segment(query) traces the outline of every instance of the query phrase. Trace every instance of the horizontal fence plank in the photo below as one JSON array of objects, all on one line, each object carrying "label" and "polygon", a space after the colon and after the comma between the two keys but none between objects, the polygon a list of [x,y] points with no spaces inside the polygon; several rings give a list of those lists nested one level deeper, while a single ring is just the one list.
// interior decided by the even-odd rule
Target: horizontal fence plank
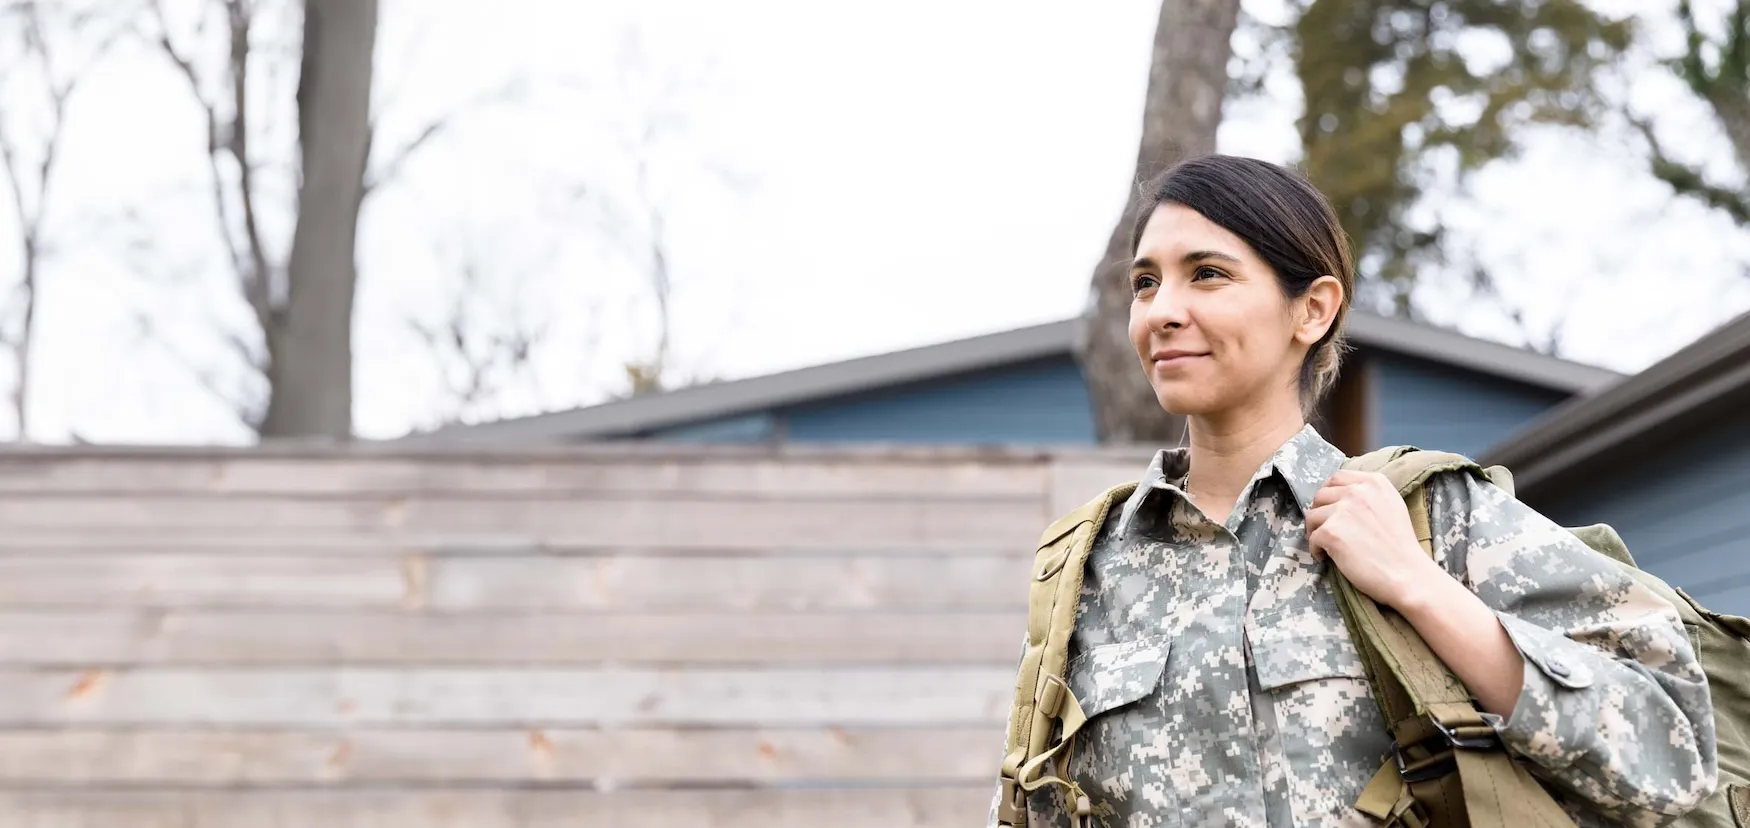
[{"label": "horizontal fence plank", "polygon": [[415,493],[517,494],[596,493],[779,495],[785,496],[1040,497],[1045,490],[1048,460],[988,463],[966,458],[934,460],[880,457],[803,459],[747,458],[559,461],[537,457],[518,459],[297,458],[242,456],[230,458],[136,459],[73,457],[23,465],[0,457],[0,494],[135,492],[247,495],[397,495]]},{"label": "horizontal fence plank", "polygon": [[981,823],[995,788],[988,786],[956,786],[943,788],[824,790],[637,791],[510,790],[458,791],[391,790],[293,791],[32,791],[0,792],[0,820],[10,828],[299,828],[578,828],[817,828],[960,828]]},{"label": "horizontal fence plank", "polygon": [[222,555],[129,555],[72,557],[53,554],[0,556],[0,607],[156,607],[211,606],[401,607],[417,590],[417,563],[409,564],[405,558],[265,557],[234,558]]},{"label": "horizontal fence plank", "polygon": [[923,826],[976,824],[983,816],[1012,686],[1032,542],[1067,487],[1049,455],[905,452],[792,456],[704,452],[694,455],[373,457],[366,454],[62,455],[0,459],[0,685],[0,826],[154,827],[407,826]]},{"label": "horizontal fence plank", "polygon": [[1110,459],[1104,462],[1082,461],[1064,461],[1051,464],[1047,474],[1049,511],[1054,517],[1064,515],[1115,485],[1137,481],[1149,460],[1147,456],[1139,456],[1134,463],[1120,463]]},{"label": "horizontal fence plank", "polygon": [[189,532],[159,527],[147,531],[107,529],[100,526],[41,527],[5,533],[0,539],[0,557],[50,555],[64,557],[139,554],[219,554],[229,557],[256,555],[290,557],[361,557],[455,550],[467,554],[485,554],[497,550],[525,553],[542,547],[515,536],[442,538],[416,539],[396,537],[381,533],[341,532],[330,533],[280,532],[270,529],[245,532],[204,530]]},{"label": "horizontal fence plank", "polygon": [[807,502],[755,498],[694,500],[671,496],[622,499],[549,497],[541,498],[292,499],[257,496],[179,498],[142,495],[95,498],[60,496],[0,498],[0,524],[26,536],[41,529],[64,534],[72,526],[91,536],[140,534],[154,531],[228,533],[311,531],[327,537],[344,530],[391,537],[401,533],[425,536],[448,532],[470,535],[512,535],[539,542],[602,545],[689,546],[732,548],[783,546],[917,547],[938,548],[969,544],[1022,546],[1032,541],[1047,518],[1042,498],[974,500],[835,500]]},{"label": "horizontal fence plank", "polygon": [[431,561],[422,601],[433,608],[454,609],[509,607],[544,609],[791,609],[1007,609],[1024,605],[1029,561],[1022,557],[919,557],[901,558],[736,559],[717,557],[702,558],[490,559]]},{"label": "horizontal fence plank", "polygon": [[382,668],[281,669],[192,668],[0,669],[0,725],[283,726],[613,726],[648,725],[779,727],[812,725],[931,726],[1001,723],[1012,700],[1013,668],[931,666],[910,668],[749,669],[391,669]]},{"label": "horizontal fence plank", "polygon": [[633,665],[696,664],[786,665],[791,664],[1001,663],[1015,661],[1026,625],[1023,611],[908,613],[626,613],[571,615],[532,612],[447,614],[372,612],[153,610],[100,610],[65,612],[0,611],[0,664],[49,666],[399,664],[523,665],[616,663]]},{"label": "horizontal fence plank", "polygon": [[433,532],[429,533],[355,533],[284,535],[268,532],[209,531],[189,532],[161,528],[108,532],[71,528],[65,530],[14,532],[0,538],[0,558],[15,556],[99,557],[136,554],[165,555],[216,555],[226,557],[389,557],[415,554],[430,557],[508,557],[545,556],[591,558],[627,556],[656,557],[668,556],[787,557],[849,556],[1032,555],[1032,549],[1001,541],[923,546],[902,544],[849,546],[776,545],[732,547],[556,543],[510,533]]},{"label": "horizontal fence plank", "polygon": [[351,730],[324,732],[273,730],[0,730],[0,788],[42,785],[154,785],[170,787],[262,785],[368,784],[463,785],[482,783],[585,783],[606,779],[623,786],[817,783],[822,782],[980,782],[994,779],[1004,734],[1000,722],[985,726],[930,729],[654,730]]},{"label": "horizontal fence plank", "polygon": [[281,607],[426,608],[445,610],[667,610],[752,609],[783,610],[860,609],[1009,609],[1024,605],[1029,561],[1024,557],[921,556],[898,558],[829,557],[807,558],[660,557],[530,558],[289,558],[159,555],[72,557],[48,556],[0,556],[0,606],[11,608],[86,607]]}]

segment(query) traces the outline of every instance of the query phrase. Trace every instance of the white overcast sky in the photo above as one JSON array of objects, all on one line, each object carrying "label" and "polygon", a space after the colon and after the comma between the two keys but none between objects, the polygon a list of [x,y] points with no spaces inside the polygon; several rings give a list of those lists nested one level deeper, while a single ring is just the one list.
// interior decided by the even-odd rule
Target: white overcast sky
[{"label": "white overcast sky", "polygon": [[[606,231],[600,204],[637,216],[631,171],[642,156],[668,228],[676,287],[674,341],[679,367],[697,377],[736,378],[1073,316],[1086,298],[1088,273],[1128,192],[1156,4],[1150,0],[1074,3],[894,0],[882,3],[517,0],[384,0],[378,71],[383,144],[396,145],[440,113],[461,113],[366,208],[361,229],[355,423],[364,437],[390,437],[431,422],[443,407],[435,366],[408,327],[452,303],[460,263],[473,260],[488,289],[469,308],[547,329],[530,378],[477,414],[525,413],[595,401],[619,387],[614,366],[650,345],[653,326],[623,235]],[[222,339],[247,319],[219,265],[200,117],[179,77],[151,50],[128,40],[108,54],[74,100],[50,222],[57,248],[44,276],[32,414],[38,441],[241,442],[248,436],[194,375],[233,392],[246,386]],[[1726,219],[1674,198],[1643,172],[1633,143],[1620,129],[1589,137],[1555,130],[1533,136],[1523,158],[1497,163],[1438,200],[1439,214],[1540,334],[1560,316],[1566,356],[1627,371],[1642,368],[1750,306],[1750,241]],[[1632,101],[1654,112],[1672,149],[1706,163],[1722,181],[1742,180],[1708,114],[1643,53],[1626,74]],[[1280,77],[1270,98],[1229,108],[1221,149],[1293,162],[1297,89]],[[1433,316],[1478,335],[1517,341],[1500,311],[1435,287],[1426,297]],[[262,112],[282,125],[261,141],[270,153],[289,146],[284,102],[296,66],[288,63]],[[277,251],[290,241],[283,159],[264,217]],[[1613,11],[1667,7],[1663,0],[1600,2]],[[16,241],[0,241],[0,276],[12,272]],[[654,124],[662,137],[639,148],[635,137]],[[1488,63],[1491,43],[1478,42],[1472,59]],[[1674,48],[1667,20],[1654,47]],[[1273,2],[1247,3],[1269,17]]]}]

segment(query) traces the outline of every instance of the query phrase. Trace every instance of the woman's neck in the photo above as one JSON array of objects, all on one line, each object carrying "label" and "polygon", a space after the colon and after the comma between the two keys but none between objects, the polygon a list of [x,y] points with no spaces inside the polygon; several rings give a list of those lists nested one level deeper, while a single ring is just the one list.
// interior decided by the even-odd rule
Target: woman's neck
[{"label": "woman's neck", "polygon": [[1193,499],[1212,518],[1223,521],[1256,470],[1306,425],[1297,406],[1292,411],[1190,418],[1189,474],[1186,486]]}]

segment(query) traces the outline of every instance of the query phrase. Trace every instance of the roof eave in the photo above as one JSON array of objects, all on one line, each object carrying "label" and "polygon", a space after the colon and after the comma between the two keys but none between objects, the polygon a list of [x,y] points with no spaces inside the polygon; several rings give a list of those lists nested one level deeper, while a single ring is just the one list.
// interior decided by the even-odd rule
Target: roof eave
[{"label": "roof eave", "polygon": [[[400,438],[396,442],[415,444],[534,441],[548,442],[604,439],[636,435],[676,425],[728,417],[879,387],[914,382],[1075,352],[1081,318],[1072,318],[998,333],[758,377],[704,385],[554,413],[488,423],[455,426]],[[1350,317],[1347,335],[1357,345],[1414,356],[1569,393],[1584,393],[1621,379],[1612,371],[1536,354],[1427,325],[1358,312]]]},{"label": "roof eave", "polygon": [[412,442],[579,440],[628,436],[676,425],[748,413],[882,386],[899,384],[1072,353],[1077,322],[1073,319],[1026,327],[972,338],[733,381],[690,387],[583,408],[505,421],[450,427],[401,439]]},{"label": "roof eave", "polygon": [[1513,470],[1516,486],[1523,494],[1565,479],[1608,457],[1620,460],[1624,449],[1652,448],[1650,438],[1713,415],[1750,395],[1750,317],[1749,313],[1659,363],[1596,394],[1558,406],[1483,455],[1483,462],[1506,465]]},{"label": "roof eave", "polygon": [[1578,394],[1593,392],[1621,381],[1622,375],[1607,369],[1564,360],[1485,340],[1476,339],[1457,332],[1405,320],[1370,314],[1354,314],[1348,324],[1348,338],[1355,343],[1448,364],[1529,384]]}]

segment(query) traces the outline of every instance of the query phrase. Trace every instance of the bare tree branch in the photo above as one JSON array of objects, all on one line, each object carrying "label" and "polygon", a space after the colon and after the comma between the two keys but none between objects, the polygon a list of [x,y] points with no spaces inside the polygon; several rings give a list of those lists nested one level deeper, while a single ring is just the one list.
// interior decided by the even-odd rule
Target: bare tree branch
[{"label": "bare tree branch", "polygon": [[433,359],[446,387],[447,398],[436,425],[458,423],[527,374],[536,348],[548,336],[545,323],[527,323],[521,312],[520,291],[513,289],[506,293],[513,298],[509,307],[500,307],[485,294],[488,280],[481,256],[471,249],[464,252],[456,270],[456,290],[442,317],[433,324],[412,318],[406,323]]},{"label": "bare tree branch", "polygon": [[[245,392],[240,396],[220,388],[216,378],[222,374],[209,363],[204,368],[161,332],[151,316],[143,311],[134,314],[136,334],[142,344],[158,347],[229,411],[246,428],[256,429],[263,412],[263,404]],[[140,216],[130,210],[121,218],[121,230],[132,238],[124,255],[131,269],[164,291],[187,285],[205,269],[198,259],[182,263],[167,262],[152,249],[149,240],[152,231],[141,223]],[[205,329],[222,332],[220,336],[223,345],[259,379],[267,375],[261,348],[233,330],[229,324],[219,319],[209,310],[204,310]]]},{"label": "bare tree branch", "polygon": [[[232,120],[221,119],[216,102],[208,98],[198,71],[193,64],[173,43],[161,0],[149,0],[160,29],[157,45],[184,77],[196,102],[204,111],[207,130],[207,153],[213,200],[219,221],[219,232],[243,294],[263,332],[273,330],[275,315],[267,279],[265,253],[260,245],[259,235],[252,233],[248,258],[233,234],[234,221],[230,201],[226,198],[222,157],[227,152],[242,165],[244,200],[247,212],[254,213],[246,148],[234,139],[221,139],[222,134],[240,135],[244,132],[245,88],[236,72],[238,35],[235,28],[238,16],[231,10],[241,4],[236,0],[225,0],[228,24],[232,27],[232,85],[237,107]],[[247,32],[241,40],[247,50]],[[247,66],[246,50],[241,61]]]},{"label": "bare tree branch", "polygon": [[[523,87],[521,81],[512,81],[474,97],[430,121],[409,141],[388,155],[380,162],[373,161],[365,179],[365,196],[396,179],[411,156],[450,128],[455,121],[473,110],[514,99],[522,92]],[[380,118],[374,118],[371,129],[373,157],[377,148],[376,139]],[[380,106],[378,115],[385,108]]]},{"label": "bare tree branch", "polygon": [[248,108],[248,77],[250,66],[250,32],[252,21],[252,9],[247,0],[226,0],[231,37],[228,66],[233,108],[228,139],[225,145],[238,167],[240,177],[239,190],[252,271],[248,281],[253,282],[257,291],[268,296],[261,304],[268,305],[270,320],[272,316],[273,274],[258,226],[254,170],[248,149],[249,131]]},{"label": "bare tree branch", "polygon": [[[15,382],[8,393],[16,424],[18,441],[29,439],[28,400],[31,387],[31,358],[33,350],[39,281],[47,245],[45,225],[66,119],[68,104],[90,67],[98,62],[121,34],[120,28],[97,41],[86,65],[75,68],[59,67],[55,56],[57,48],[45,26],[40,4],[22,2],[6,9],[7,16],[17,16],[24,53],[38,64],[48,104],[48,120],[37,160],[30,170],[35,180],[25,183],[25,164],[18,144],[0,122],[0,170],[6,175],[18,219],[22,256],[20,279],[13,289],[16,300],[8,303],[8,311],[16,310],[17,327],[4,332],[0,339],[11,353]],[[67,31],[74,36],[83,36],[96,18],[95,14],[73,14],[67,18]]]},{"label": "bare tree branch", "polygon": [[1670,186],[1680,195],[1694,198],[1711,207],[1727,213],[1741,226],[1750,228],[1750,193],[1721,186],[1710,183],[1699,168],[1676,160],[1667,155],[1657,137],[1650,121],[1630,115],[1628,119],[1648,143],[1652,174]]},{"label": "bare tree branch", "polygon": [[30,238],[35,234],[35,218],[27,203],[18,156],[17,148],[3,128],[0,128],[0,164],[6,173],[14,208],[20,220],[21,230],[28,248]]},{"label": "bare tree branch", "polygon": [[[161,335],[149,316],[143,313],[135,313],[136,330],[141,339],[154,345],[187,373],[204,390],[216,401],[220,403],[247,427],[253,430],[259,425],[263,412],[260,403],[241,400],[220,386],[215,371],[200,365],[166,337]],[[245,360],[253,360],[249,348],[233,335],[229,341],[237,347]]]},{"label": "bare tree branch", "polygon": [[[430,123],[412,140],[393,153],[384,163],[367,173],[364,188],[367,196],[382,184],[394,180],[410,156],[419,150],[448,126],[450,116],[444,116]],[[375,146],[375,129],[373,128],[372,142]]]}]

